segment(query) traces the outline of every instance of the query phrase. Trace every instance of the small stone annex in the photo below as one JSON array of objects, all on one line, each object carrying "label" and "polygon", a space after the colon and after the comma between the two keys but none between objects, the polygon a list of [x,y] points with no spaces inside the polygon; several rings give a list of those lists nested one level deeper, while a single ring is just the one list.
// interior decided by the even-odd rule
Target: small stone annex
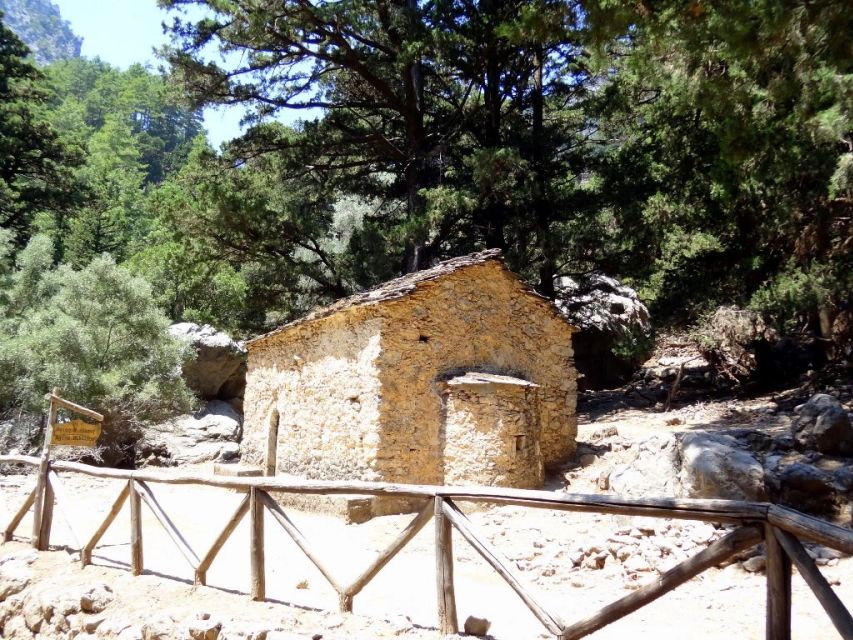
[{"label": "small stone annex", "polygon": [[[248,342],[248,364],[243,443],[243,461],[263,467],[267,474],[287,474],[315,479],[361,480],[429,484],[481,484],[527,488],[542,487],[544,466],[563,460],[574,452],[576,432],[576,380],[571,339],[575,330],[548,300],[538,295],[506,267],[497,249],[448,260],[430,269],[402,276],[374,289],[348,297]],[[367,508],[370,515],[398,512],[407,506],[374,500]]]}]

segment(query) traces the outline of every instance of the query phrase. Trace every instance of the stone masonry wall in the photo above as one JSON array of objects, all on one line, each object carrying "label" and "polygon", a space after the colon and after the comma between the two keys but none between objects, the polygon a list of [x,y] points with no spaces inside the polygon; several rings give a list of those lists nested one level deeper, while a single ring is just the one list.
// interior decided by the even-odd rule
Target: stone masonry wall
[{"label": "stone masonry wall", "polygon": [[[442,432],[444,421],[441,393],[445,380],[467,371],[490,372],[529,380],[539,386],[540,450],[545,465],[564,459],[574,451],[576,431],[576,380],[571,343],[572,329],[496,261],[488,261],[419,284],[417,290],[399,299],[352,308],[293,327],[250,345],[242,448],[246,462],[263,466],[272,412],[278,411],[277,472],[313,478],[376,480],[434,484],[446,483]],[[390,500],[374,505],[374,514],[396,512],[409,507]]]},{"label": "stone masonry wall", "polygon": [[573,454],[577,429],[575,413],[576,380],[571,343],[572,328],[524,289],[523,285],[497,262],[489,261],[421,284],[415,292],[399,300],[384,304],[376,310],[385,320],[378,363],[382,387],[380,442],[375,469],[384,480],[415,483],[444,484],[440,429],[442,425],[441,380],[466,371],[482,371],[519,377],[540,385],[541,454],[547,466]]},{"label": "stone masonry wall", "polygon": [[279,411],[277,459],[277,472],[319,479],[346,479],[379,480],[373,471],[373,463],[377,455],[380,394],[377,360],[379,353],[381,319],[368,319],[360,308],[345,314],[338,314],[293,328],[282,334],[250,347],[245,406],[243,451],[245,462],[262,466],[267,444],[267,431],[272,410]]},{"label": "stone masonry wall", "polygon": [[540,424],[538,387],[522,381],[512,382],[467,382],[465,376],[451,380],[444,389],[445,407],[444,432],[444,482],[448,485],[481,485],[526,488],[541,488],[543,484],[543,467],[540,446]]}]

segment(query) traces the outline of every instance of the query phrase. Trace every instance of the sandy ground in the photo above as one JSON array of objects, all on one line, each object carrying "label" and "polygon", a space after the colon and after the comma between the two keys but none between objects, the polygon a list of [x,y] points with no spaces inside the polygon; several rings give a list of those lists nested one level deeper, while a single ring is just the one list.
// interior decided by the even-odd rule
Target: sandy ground
[{"label": "sandy ground", "polygon": [[[129,516],[127,504],[96,550],[93,566],[81,570],[75,551],[59,550],[43,554],[34,567],[43,578],[84,584],[103,580],[112,586],[118,600],[106,611],[138,624],[156,614],[182,618],[206,612],[225,621],[223,635],[249,627],[290,632],[304,638],[437,638],[432,525],[428,525],[354,600],[354,614],[337,614],[337,595],[268,513],[265,520],[267,603],[250,601],[248,524],[245,518],[209,570],[207,587],[192,586],[193,572],[148,509],[143,507],[145,575],[135,578],[129,574]],[[657,571],[628,572],[619,562],[608,562],[599,570],[572,566],[572,556],[582,550],[643,529],[651,539],[685,540],[709,535],[707,525],[660,520],[640,522],[631,518],[502,507],[470,511],[472,521],[512,563],[544,604],[568,623],[581,618],[657,576]],[[747,573],[738,562],[706,572],[652,604],[590,636],[597,639],[652,638],[659,640],[715,637],[764,638],[765,582],[763,574]],[[456,588],[460,625],[470,615],[491,619],[491,635],[502,640],[551,637],[515,594],[458,534],[454,534]],[[413,516],[384,516],[360,525],[348,525],[333,516],[289,510],[292,518],[342,583],[350,582]],[[666,414],[635,410],[594,410],[582,415],[579,441],[592,441],[597,430],[615,426],[622,440],[631,441],[662,430],[752,421],[766,413],[767,401],[760,399],[745,407],[722,402],[693,405]],[[155,484],[151,488],[198,555],[205,551],[239,502],[239,495],[228,490]],[[65,473],[61,478],[72,504],[65,507],[71,528],[57,510],[51,544],[75,549],[94,532],[120,488],[120,483]],[[793,583],[793,635],[799,638],[834,638],[838,635],[807,586],[795,572]],[[35,482],[32,476],[0,476],[0,518],[5,523]],[[821,568],[847,606],[853,606],[853,558],[841,558]],[[597,475],[613,460],[604,454],[590,466],[570,474],[572,492],[594,492]],[[23,551],[32,520],[27,515],[15,541],[0,548],[0,555]],[[562,476],[552,480],[550,489],[561,490]],[[655,569],[664,570],[674,563],[663,559]]]}]

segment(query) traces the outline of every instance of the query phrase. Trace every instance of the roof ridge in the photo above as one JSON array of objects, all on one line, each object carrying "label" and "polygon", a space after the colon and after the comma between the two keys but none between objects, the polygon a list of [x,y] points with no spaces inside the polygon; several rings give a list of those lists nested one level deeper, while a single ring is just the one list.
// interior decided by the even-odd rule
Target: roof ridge
[{"label": "roof ridge", "polygon": [[503,264],[502,249],[489,249],[455,257],[442,261],[427,269],[402,275],[373,287],[340,299],[330,304],[318,308],[301,317],[247,341],[247,346],[274,336],[290,328],[315,320],[321,319],[351,308],[399,299],[413,293],[421,283],[427,282],[471,266],[481,265],[494,260]]}]

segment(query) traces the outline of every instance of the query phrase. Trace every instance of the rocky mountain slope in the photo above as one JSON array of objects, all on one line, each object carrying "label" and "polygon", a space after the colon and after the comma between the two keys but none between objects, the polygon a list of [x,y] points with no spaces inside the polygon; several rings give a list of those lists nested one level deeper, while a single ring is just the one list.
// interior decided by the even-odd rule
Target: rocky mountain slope
[{"label": "rocky mountain slope", "polygon": [[63,19],[57,6],[49,0],[0,0],[0,10],[3,14],[3,20],[24,42],[32,51],[37,63],[43,65],[60,60],[79,57],[83,39],[74,34],[68,21]]}]

